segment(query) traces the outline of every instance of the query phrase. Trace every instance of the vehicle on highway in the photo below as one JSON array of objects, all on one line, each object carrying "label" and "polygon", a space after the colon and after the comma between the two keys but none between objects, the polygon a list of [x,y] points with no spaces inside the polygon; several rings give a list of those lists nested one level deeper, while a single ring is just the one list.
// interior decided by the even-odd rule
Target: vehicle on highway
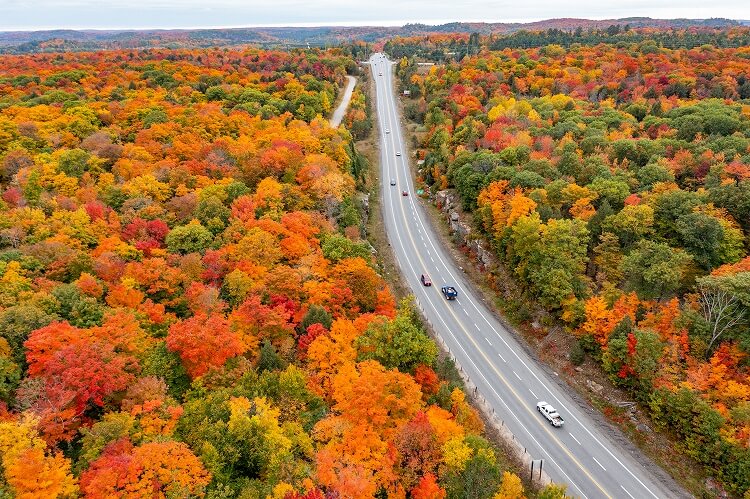
[{"label": "vehicle on highway", "polygon": [[390,181],[390,184],[391,186],[395,186],[396,184],[396,180],[392,178]]},{"label": "vehicle on highway", "polygon": [[381,72],[379,72],[379,76],[383,76],[383,73]]},{"label": "vehicle on highway", "polygon": [[[530,456],[544,459],[544,470],[555,483],[566,484],[571,496],[653,499],[684,495],[677,485],[652,476],[651,470],[658,471],[654,465],[642,466],[637,455],[633,456],[619,445],[621,433],[600,427],[596,417],[578,405],[557,382],[557,377],[510,332],[493,312],[493,304],[483,301],[473,286],[462,277],[466,272],[443,249],[451,248],[430,229],[430,217],[409,198],[397,203],[386,190],[382,200],[384,225],[394,258],[404,275],[406,288],[417,297],[419,307],[440,341],[467,373],[477,390],[476,395],[484,398],[489,409],[501,419]],[[396,187],[403,189],[415,188],[415,196],[420,197],[421,186],[409,179],[411,162],[415,155],[411,148],[407,156],[388,158],[389,153],[404,152],[395,147],[408,146],[408,137],[401,141],[402,132],[391,131],[392,138],[383,136],[390,125],[402,127],[401,91],[391,85],[390,81],[377,81],[372,103],[377,105],[377,129],[381,150],[378,174],[390,180],[395,173],[402,176],[403,184],[396,178]],[[544,424],[554,424],[545,416],[534,416],[527,412],[540,401],[550,401],[565,424],[552,430]],[[437,279],[428,290],[421,279],[423,273]],[[378,65],[372,73],[386,72],[382,57],[372,59]],[[449,281],[461,282],[461,302],[457,301],[458,287]],[[440,292],[446,304],[431,293]],[[421,291],[412,279],[416,273]]]},{"label": "vehicle on highway", "polygon": [[399,151],[397,151],[396,154],[396,156],[401,156],[401,152]]},{"label": "vehicle on highway", "polygon": [[386,134],[390,134],[390,129],[387,129],[385,130]]},{"label": "vehicle on highway", "polygon": [[537,410],[555,427],[562,427],[564,423],[563,419],[553,406],[548,403],[544,401],[537,402]]},{"label": "vehicle on highway", "polygon": [[420,279],[422,284],[427,287],[432,286],[432,282],[430,278],[427,274],[421,274],[421,275]]},{"label": "vehicle on highway", "polygon": [[402,190],[402,196],[408,196],[408,191],[404,190],[403,192]]},{"label": "vehicle on highway", "polygon": [[442,294],[444,295],[447,300],[455,300],[458,294],[454,286],[443,286],[441,289]]}]

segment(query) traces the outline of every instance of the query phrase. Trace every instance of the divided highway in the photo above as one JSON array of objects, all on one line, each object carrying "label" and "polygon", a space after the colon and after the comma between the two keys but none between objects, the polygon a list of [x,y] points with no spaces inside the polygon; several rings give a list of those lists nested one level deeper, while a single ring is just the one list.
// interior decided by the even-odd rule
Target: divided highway
[{"label": "divided highway", "polygon": [[[374,54],[370,59],[372,75],[376,83],[376,98],[381,148],[382,205],[387,234],[397,262],[422,311],[487,402],[533,458],[544,462],[544,471],[557,483],[567,484],[569,494],[585,498],[656,498],[675,497],[680,493],[669,490],[628,453],[624,452],[603,433],[584,408],[578,405],[523,349],[478,296],[440,243],[415,195],[404,138],[395,97],[392,64],[383,54]],[[539,401],[546,401],[557,409],[565,421],[563,427],[555,428],[535,409]],[[439,289],[444,285],[454,286],[458,292],[458,299],[447,301]],[[433,287],[422,286],[419,276],[424,273],[432,277]]]}]

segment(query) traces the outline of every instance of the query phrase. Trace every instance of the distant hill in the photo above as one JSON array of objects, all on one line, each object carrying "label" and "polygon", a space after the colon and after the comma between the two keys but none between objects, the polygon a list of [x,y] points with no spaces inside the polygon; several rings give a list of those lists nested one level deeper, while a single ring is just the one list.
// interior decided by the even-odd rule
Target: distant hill
[{"label": "distant hill", "polygon": [[628,25],[633,28],[724,28],[749,24],[750,21],[738,21],[720,18],[710,19],[655,19],[644,17],[633,17],[619,19],[597,20],[566,18],[552,19],[527,23],[479,23],[457,22],[435,25],[413,23],[398,27],[366,26],[362,27],[342,26],[296,27],[254,27],[230,29],[155,30],[56,30],[15,32],[0,32],[0,52],[11,53],[71,51],[160,47],[173,48],[190,47],[227,46],[246,44],[254,44],[264,47],[297,47],[330,45],[358,40],[374,42],[396,36],[409,36],[445,33],[509,34],[522,30],[546,30],[550,29],[573,30],[579,27],[586,29],[603,29],[615,25]]}]

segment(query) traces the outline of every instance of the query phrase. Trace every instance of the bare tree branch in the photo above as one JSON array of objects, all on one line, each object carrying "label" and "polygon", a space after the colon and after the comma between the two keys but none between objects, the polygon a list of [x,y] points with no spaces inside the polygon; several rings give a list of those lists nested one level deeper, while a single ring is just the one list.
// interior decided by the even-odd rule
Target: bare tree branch
[{"label": "bare tree branch", "polygon": [[704,285],[699,285],[701,312],[709,327],[709,331],[711,336],[707,349],[706,355],[709,356],[712,350],[714,344],[725,332],[745,323],[745,311],[741,306],[736,296],[733,295],[725,290]]}]

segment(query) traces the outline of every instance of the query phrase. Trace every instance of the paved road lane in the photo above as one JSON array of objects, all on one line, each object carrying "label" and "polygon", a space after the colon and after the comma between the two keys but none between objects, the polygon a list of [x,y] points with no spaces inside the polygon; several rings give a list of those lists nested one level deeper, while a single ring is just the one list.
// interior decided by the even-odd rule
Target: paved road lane
[{"label": "paved road lane", "polygon": [[[395,98],[392,63],[381,54],[374,54],[370,60],[372,75],[376,82],[376,98],[381,148],[382,203],[387,234],[398,264],[423,313],[485,399],[534,459],[543,459],[545,470],[554,481],[567,484],[569,493],[579,497],[646,498],[678,497],[685,494],[669,490],[632,456],[613,443],[582,406],[569,397],[559,383],[533,360],[496,318],[471,287],[438,239],[415,195],[408,162],[408,154]],[[555,406],[565,420],[563,428],[553,428],[536,410],[536,403],[542,399]],[[444,285],[452,285],[458,290],[456,301],[446,301],[439,290]],[[432,277],[433,287],[422,287],[419,278],[423,272]]]}]

